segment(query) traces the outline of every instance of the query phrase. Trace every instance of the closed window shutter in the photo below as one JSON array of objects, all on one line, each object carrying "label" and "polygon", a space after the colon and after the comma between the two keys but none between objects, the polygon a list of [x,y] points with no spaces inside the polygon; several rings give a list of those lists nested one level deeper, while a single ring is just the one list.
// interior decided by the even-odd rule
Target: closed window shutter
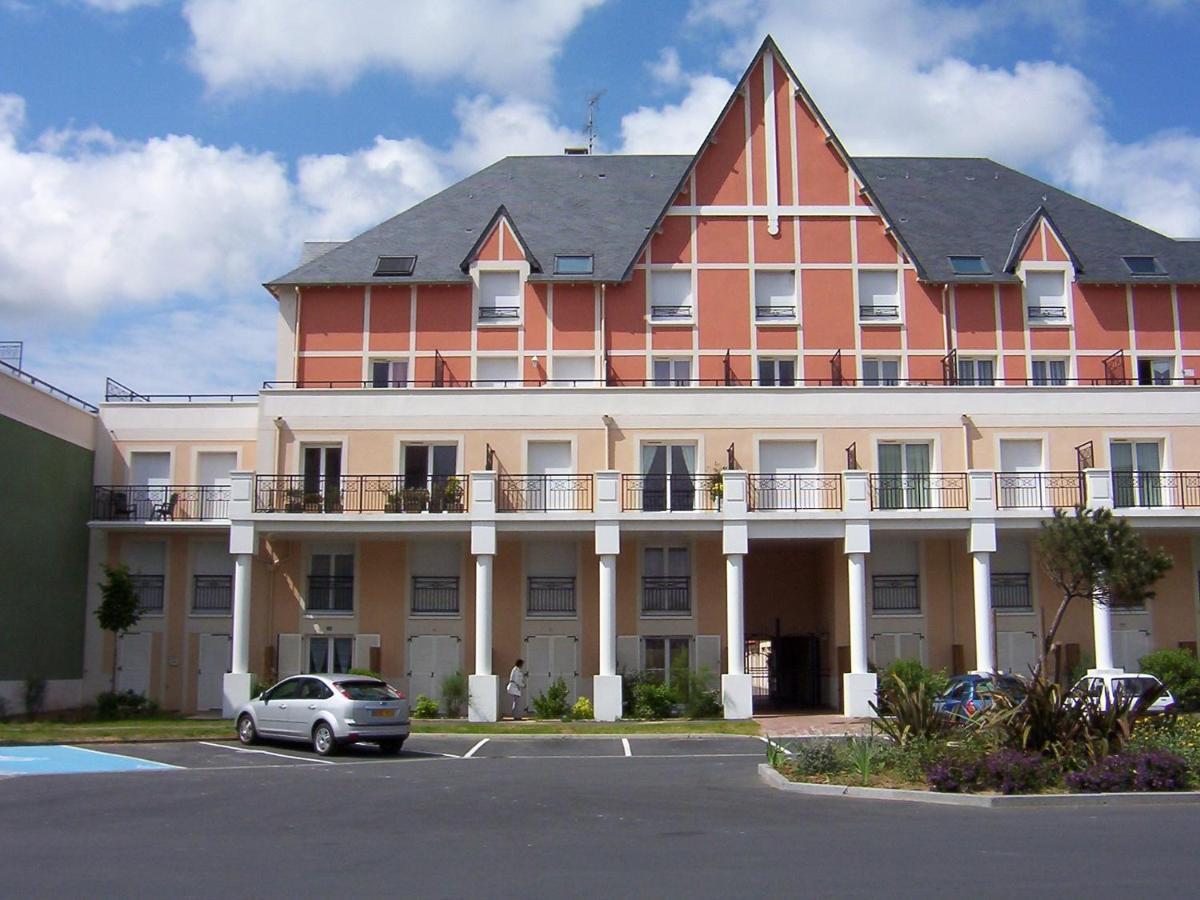
[{"label": "closed window shutter", "polygon": [[410,697],[425,696],[440,701],[440,685],[435,682],[434,673],[436,636],[420,635],[408,638],[408,663],[409,691]]},{"label": "closed window shutter", "polygon": [[297,634],[278,634],[278,675],[280,679],[299,674],[301,669],[301,636]]}]

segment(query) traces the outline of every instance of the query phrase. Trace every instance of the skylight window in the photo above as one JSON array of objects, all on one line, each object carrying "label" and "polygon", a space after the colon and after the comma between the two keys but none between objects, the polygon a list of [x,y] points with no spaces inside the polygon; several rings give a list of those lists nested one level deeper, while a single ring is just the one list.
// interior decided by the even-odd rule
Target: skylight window
[{"label": "skylight window", "polygon": [[555,255],[554,274],[565,275],[589,275],[593,273],[593,255]]},{"label": "skylight window", "polygon": [[948,257],[952,270],[954,274],[967,276],[976,275],[987,275],[992,272],[983,257],[979,256],[960,255]]},{"label": "skylight window", "polygon": [[380,256],[373,274],[377,276],[410,276],[415,269],[416,255],[409,256]]},{"label": "skylight window", "polygon": [[1130,273],[1134,275],[1158,275],[1165,274],[1165,271],[1155,256],[1124,256],[1123,260]]}]

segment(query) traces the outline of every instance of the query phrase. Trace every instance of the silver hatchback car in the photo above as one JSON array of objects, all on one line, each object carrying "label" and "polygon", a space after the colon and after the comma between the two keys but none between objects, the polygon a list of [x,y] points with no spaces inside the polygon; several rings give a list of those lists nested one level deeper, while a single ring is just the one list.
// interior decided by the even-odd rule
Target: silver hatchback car
[{"label": "silver hatchback car", "polygon": [[409,703],[401,693],[383,681],[359,675],[341,674],[309,674],[284,679],[241,707],[236,718],[237,735],[243,744],[253,744],[260,736],[311,743],[317,754],[327,756],[336,753],[341,746],[358,742],[374,742],[386,754],[397,754],[410,733]]}]

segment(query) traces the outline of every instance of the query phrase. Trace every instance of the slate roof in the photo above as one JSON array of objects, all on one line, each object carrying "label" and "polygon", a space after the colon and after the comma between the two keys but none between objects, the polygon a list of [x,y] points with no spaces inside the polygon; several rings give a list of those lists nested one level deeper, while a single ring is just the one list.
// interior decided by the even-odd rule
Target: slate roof
[{"label": "slate roof", "polygon": [[[1080,266],[1076,280],[1086,283],[1200,282],[1200,242],[1174,240],[1031,177],[985,158],[856,157],[854,162],[890,217],[890,222],[914,254],[923,280],[941,283],[1013,282],[1016,276],[1003,270],[1017,235],[1042,208]],[[947,258],[952,255],[983,255],[993,274],[989,276],[955,276]],[[1121,256],[1156,255],[1166,272],[1162,276],[1132,276]]]},{"label": "slate roof", "polygon": [[[658,217],[673,198],[692,157],[663,155],[569,156],[507,157],[267,284],[277,285],[469,282],[461,264],[502,205],[532,253],[541,263],[543,272],[531,274],[531,280],[621,282]],[[416,254],[417,258],[412,276],[372,277],[379,256]],[[593,275],[553,276],[555,254],[593,254]]]}]

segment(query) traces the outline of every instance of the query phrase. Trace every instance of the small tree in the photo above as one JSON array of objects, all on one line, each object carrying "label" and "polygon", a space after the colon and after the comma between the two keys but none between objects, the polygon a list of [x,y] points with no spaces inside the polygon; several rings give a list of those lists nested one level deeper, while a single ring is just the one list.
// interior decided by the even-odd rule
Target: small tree
[{"label": "small tree", "polygon": [[1044,638],[1042,653],[1034,674],[1040,677],[1068,607],[1074,599],[1103,603],[1116,607],[1138,606],[1154,596],[1153,585],[1174,565],[1171,557],[1160,549],[1150,550],[1126,520],[1116,518],[1110,510],[1077,508],[1072,515],[1061,509],[1055,510],[1053,519],[1043,523],[1038,543],[1043,568],[1061,593],[1062,598]]},{"label": "small tree", "polygon": [[113,633],[112,692],[116,691],[118,644],[121,635],[137,624],[141,616],[140,604],[133,581],[126,565],[113,566],[104,565],[105,580],[99,584],[102,596],[102,600],[95,613],[101,628]]}]

